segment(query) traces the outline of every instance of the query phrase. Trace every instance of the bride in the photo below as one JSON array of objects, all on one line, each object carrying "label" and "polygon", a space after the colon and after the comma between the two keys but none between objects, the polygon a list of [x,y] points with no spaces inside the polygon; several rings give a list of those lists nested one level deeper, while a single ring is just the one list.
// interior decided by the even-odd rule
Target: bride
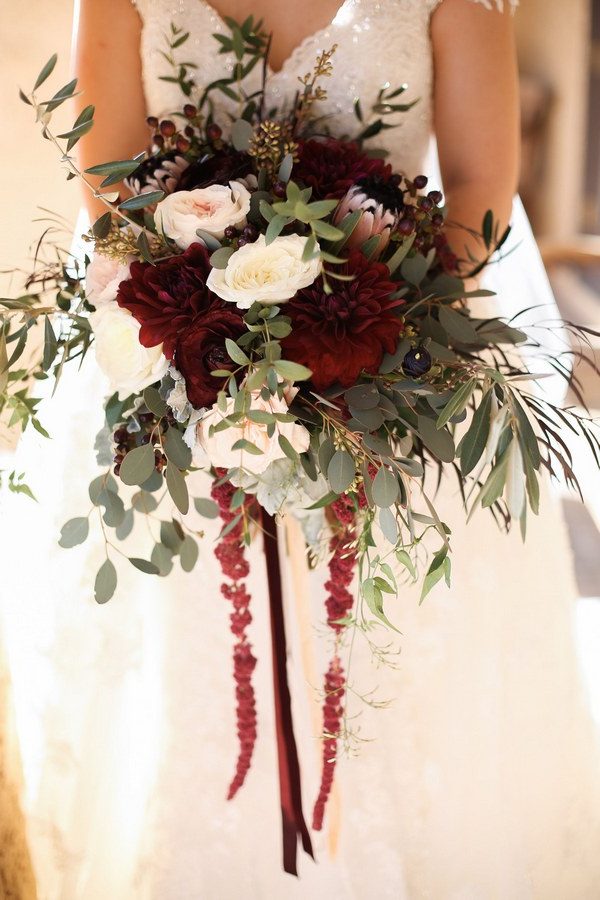
[{"label": "bride", "polygon": [[[87,366],[87,388],[65,382],[53,413],[53,444],[29,437],[20,451],[44,510],[27,520],[28,547],[35,547],[35,565],[24,558],[15,518],[3,544],[18,561],[19,580],[6,599],[5,616],[26,785],[25,804],[41,899],[71,900],[232,900],[239,897],[366,898],[457,900],[592,900],[600,890],[600,791],[598,747],[580,682],[574,643],[575,588],[564,524],[548,489],[524,547],[517,532],[505,537],[483,511],[468,530],[454,484],[441,486],[438,507],[453,529],[454,579],[451,591],[439,586],[421,607],[410,586],[397,598],[393,616],[402,629],[401,650],[391,666],[374,667],[367,644],[356,648],[353,675],[357,753],[340,760],[324,829],[311,835],[317,863],[301,854],[298,880],[281,871],[278,787],[264,559],[258,541],[251,554],[259,738],[252,770],[234,802],[224,800],[236,753],[228,612],[219,592],[220,574],[212,549],[216,526],[202,519],[201,563],[192,575],[174,571],[166,581],[122,572],[120,594],[106,606],[95,606],[90,588],[101,549],[54,550],[55,529],[80,505],[93,470],[92,444],[104,385],[93,366]],[[267,92],[275,105],[290,97],[320,50],[337,45],[326,111],[339,134],[354,129],[353,100],[359,95],[367,106],[383,82],[408,84],[410,97],[419,101],[382,140],[395,167],[413,175],[424,169],[433,131],[451,219],[477,229],[488,206],[506,223],[510,219],[518,170],[517,82],[512,17],[498,0],[314,0],[284,5],[268,0],[142,0],[80,0],[76,22],[77,70],[86,103],[96,103],[96,126],[81,145],[83,165],[132,156],[146,145],[145,116],[166,114],[182,104],[161,54],[171,22],[191,33],[182,50],[200,87],[218,77],[229,63],[212,35],[225,32],[224,15],[240,20],[254,12],[273,35]],[[280,528],[289,652],[288,671],[305,804],[313,803],[319,783],[321,718],[319,688],[327,664],[322,571],[308,572],[298,523],[287,521]],[[497,313],[507,315],[549,299],[537,251],[528,236],[498,269]],[[455,250],[465,257],[465,237],[456,231]],[[227,97],[216,117],[227,127]],[[55,482],[43,477],[49,471],[64,473]]]}]

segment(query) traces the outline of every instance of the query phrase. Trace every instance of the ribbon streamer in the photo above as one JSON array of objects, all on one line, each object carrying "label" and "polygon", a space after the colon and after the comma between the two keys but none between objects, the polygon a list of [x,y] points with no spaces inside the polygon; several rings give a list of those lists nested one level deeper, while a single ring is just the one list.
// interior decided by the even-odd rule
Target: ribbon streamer
[{"label": "ribbon streamer", "polygon": [[290,694],[288,685],[286,660],[287,654],[282,595],[281,572],[277,536],[277,527],[274,518],[262,509],[262,518],[269,596],[272,645],[275,715],[278,755],[283,841],[283,867],[286,872],[297,876],[297,850],[299,838],[305,852],[314,859],[312,844],[302,809],[300,773],[297,749],[293,729]]}]

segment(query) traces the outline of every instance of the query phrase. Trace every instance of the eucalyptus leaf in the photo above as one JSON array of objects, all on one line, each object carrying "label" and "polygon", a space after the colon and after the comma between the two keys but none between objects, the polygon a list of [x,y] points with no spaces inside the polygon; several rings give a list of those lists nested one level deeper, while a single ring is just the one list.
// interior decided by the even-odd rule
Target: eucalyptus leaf
[{"label": "eucalyptus leaf", "polygon": [[439,309],[439,321],[452,340],[467,344],[480,344],[482,340],[470,321],[466,316],[449,306],[441,306]]},{"label": "eucalyptus leaf", "polygon": [[133,557],[129,557],[129,562],[137,569],[147,574],[155,575],[159,575],[159,568],[153,563],[144,559]]},{"label": "eucalyptus leaf", "polygon": [[355,476],[355,465],[353,457],[346,451],[342,449],[337,449],[333,455],[327,467],[327,478],[331,486],[332,490],[338,494],[343,494],[350,486],[354,480]]},{"label": "eucalyptus leaf", "polygon": [[159,418],[165,416],[168,412],[168,406],[156,388],[151,386],[145,388],[143,395],[144,402],[150,411]]},{"label": "eucalyptus leaf", "polygon": [[103,495],[103,504],[105,507],[105,511],[103,515],[104,522],[110,527],[116,527],[121,524],[125,516],[125,510],[123,502],[117,494],[111,491],[105,491]]},{"label": "eucalyptus leaf", "polygon": [[194,568],[197,562],[199,555],[199,549],[196,540],[189,535],[186,535],[180,549],[179,555],[182,569],[186,572],[191,572]]},{"label": "eucalyptus leaf", "polygon": [[421,254],[418,253],[413,256],[405,259],[401,266],[401,272],[406,281],[415,286],[419,286],[426,274],[429,267],[428,260]]},{"label": "eucalyptus leaf", "polygon": [[162,521],[160,525],[160,541],[174,554],[179,552],[183,539],[180,534],[173,521]]},{"label": "eucalyptus leaf", "polygon": [[[196,234],[205,245],[207,250],[212,253],[221,249],[221,243],[217,238],[202,229],[197,229]],[[215,266],[218,268],[225,267],[223,266]],[[222,248],[225,249],[234,249],[232,248]]]},{"label": "eucalyptus leaf", "polygon": [[151,444],[146,444],[131,450],[127,453],[121,465],[119,475],[124,484],[131,485],[142,485],[146,480],[150,478],[155,468],[155,460],[154,449]]},{"label": "eucalyptus leaf", "polygon": [[166,468],[166,482],[169,493],[175,505],[183,515],[187,514],[189,507],[189,495],[186,481],[176,464],[170,461]]},{"label": "eucalyptus leaf", "polygon": [[345,391],[344,398],[348,405],[361,410],[377,408],[379,402],[380,396],[375,384],[371,383],[362,383],[354,386]]},{"label": "eucalyptus leaf", "polygon": [[97,603],[102,604],[108,602],[114,595],[117,585],[117,574],[116,569],[111,560],[107,558],[100,567],[95,577],[94,590],[95,599]]},{"label": "eucalyptus leaf", "polygon": [[278,171],[278,179],[286,184],[290,179],[293,167],[293,155],[289,153],[284,156]]},{"label": "eucalyptus leaf", "polygon": [[250,359],[240,347],[230,338],[225,338],[225,342],[227,353],[234,362],[244,366],[250,364]]},{"label": "eucalyptus leaf", "polygon": [[225,269],[232,255],[236,252],[233,247],[220,247],[211,254],[210,258],[210,262],[213,267],[219,269]]},{"label": "eucalyptus leaf", "polygon": [[124,517],[121,523],[115,528],[115,534],[118,540],[123,541],[131,534],[134,526],[134,513],[132,508],[126,509]]},{"label": "eucalyptus leaf", "polygon": [[168,575],[171,571],[173,567],[173,554],[170,549],[161,543],[156,543],[152,551],[151,558],[151,563],[157,567],[159,575],[163,577]]},{"label": "eucalyptus leaf", "polygon": [[62,547],[68,549],[83,543],[87,538],[89,534],[89,523],[87,517],[77,517],[67,521],[63,526],[61,530],[61,535],[58,543]]},{"label": "eucalyptus leaf", "polygon": [[379,525],[384,536],[392,545],[396,544],[399,534],[396,518],[390,509],[385,507],[380,509],[379,514]]},{"label": "eucalyptus leaf", "polygon": [[173,463],[181,469],[187,469],[191,466],[192,460],[192,452],[189,446],[185,442],[181,433],[176,427],[172,426],[168,428],[163,437],[163,445],[165,454],[168,460]]},{"label": "eucalyptus leaf", "polygon": [[249,148],[254,132],[252,125],[244,119],[238,119],[233,124],[231,130],[231,141],[235,149],[240,152],[246,152]]},{"label": "eucalyptus leaf", "polygon": [[219,514],[219,508],[215,501],[208,498],[194,498],[194,506],[199,515],[209,519],[215,519]]},{"label": "eucalyptus leaf", "polygon": [[308,380],[312,374],[311,370],[300,364],[284,360],[274,362],[273,367],[279,376],[292,381]]},{"label": "eucalyptus leaf", "polygon": [[138,491],[131,499],[131,504],[135,511],[147,515],[158,508],[158,503],[155,497],[147,491]]},{"label": "eucalyptus leaf", "polygon": [[395,474],[383,465],[377,472],[373,481],[372,488],[373,499],[376,505],[380,507],[390,507],[397,501],[399,494],[399,487],[398,480]]}]

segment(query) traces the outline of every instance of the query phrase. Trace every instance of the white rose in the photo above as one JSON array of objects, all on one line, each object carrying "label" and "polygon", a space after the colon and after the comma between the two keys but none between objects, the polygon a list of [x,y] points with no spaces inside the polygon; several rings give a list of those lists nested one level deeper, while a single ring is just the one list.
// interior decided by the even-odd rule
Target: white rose
[{"label": "white rose", "polygon": [[99,366],[111,383],[112,389],[117,391],[121,400],[133,393],[137,393],[147,386],[159,380],[167,372],[168,362],[162,352],[162,345],[146,349],[139,341],[140,325],[130,312],[113,304],[103,306],[89,317],[94,334],[95,355]]},{"label": "white rose", "polygon": [[157,205],[154,217],[158,231],[163,232],[182,249],[186,249],[193,243],[201,240],[196,233],[198,228],[219,239],[223,238],[225,229],[229,226],[244,226],[250,207],[250,193],[242,183],[232,180],[228,186],[218,184],[189,191],[177,191],[168,195]]},{"label": "white rose", "polygon": [[301,260],[308,238],[297,235],[279,236],[267,246],[264,235],[260,235],[256,242],[245,245],[232,254],[225,269],[212,269],[207,279],[207,286],[222,299],[237,303],[238,308],[247,309],[257,300],[265,304],[277,304],[292,298],[298,290],[312,284],[321,272],[321,262],[318,256],[307,261]]},{"label": "white rose", "polygon": [[130,264],[134,257],[129,258],[124,262],[114,259],[100,253],[96,252],[92,258],[86,270],[85,281],[86,297],[93,306],[97,307],[115,300],[120,282],[129,278]]},{"label": "white rose", "polygon": [[[216,425],[224,418],[234,412],[234,398],[228,398],[225,412],[221,412],[216,404],[197,422],[195,435],[197,447],[193,458],[199,462],[203,460],[209,461],[214,467],[233,468],[238,467],[255,474],[260,474],[275,460],[286,457],[278,442],[278,435],[286,437],[294,449],[299,453],[306,451],[309,445],[310,435],[304,426],[293,422],[277,422],[275,434],[272,438],[268,436],[266,424],[259,424],[246,419],[235,425],[210,435],[209,430],[211,425]],[[257,391],[253,396],[251,409],[277,413],[288,413],[287,401],[274,396],[264,401]],[[233,445],[240,439],[248,440],[262,451],[261,455],[252,454],[247,450],[232,450]]]}]

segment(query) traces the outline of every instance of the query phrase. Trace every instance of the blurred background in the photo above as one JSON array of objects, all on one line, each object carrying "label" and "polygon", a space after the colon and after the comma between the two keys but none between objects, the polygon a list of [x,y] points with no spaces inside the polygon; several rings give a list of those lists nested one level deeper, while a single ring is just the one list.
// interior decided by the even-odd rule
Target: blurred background
[{"label": "blurred background", "polygon": [[[563,317],[600,329],[600,0],[522,0],[516,23],[521,73],[523,156],[521,194],[535,230]],[[60,56],[55,78],[63,84],[70,78],[70,43],[74,0],[29,0],[24,4],[0,0],[0,33],[3,37],[0,58],[0,99],[5,135],[0,144],[3,201],[0,222],[0,270],[14,265],[27,267],[31,249],[44,227],[39,220],[47,214],[37,207],[41,197],[46,208],[74,225],[80,201],[77,183],[66,186],[54,149],[42,141],[31,120],[31,111],[17,98],[17,85],[30,86],[43,62],[56,50]],[[577,619],[581,657],[596,714],[600,716],[600,655],[593,650],[600,645],[600,483],[585,448],[574,448],[578,468],[585,473],[586,505],[570,495],[563,500],[574,552],[580,596]],[[3,667],[0,639],[0,897],[24,899],[36,896],[18,807],[19,765],[11,728],[9,690]],[[584,363],[577,370],[588,407],[600,411],[600,382]],[[19,289],[10,273],[0,271],[0,285],[3,296]],[[599,351],[600,339],[591,338]]]}]

